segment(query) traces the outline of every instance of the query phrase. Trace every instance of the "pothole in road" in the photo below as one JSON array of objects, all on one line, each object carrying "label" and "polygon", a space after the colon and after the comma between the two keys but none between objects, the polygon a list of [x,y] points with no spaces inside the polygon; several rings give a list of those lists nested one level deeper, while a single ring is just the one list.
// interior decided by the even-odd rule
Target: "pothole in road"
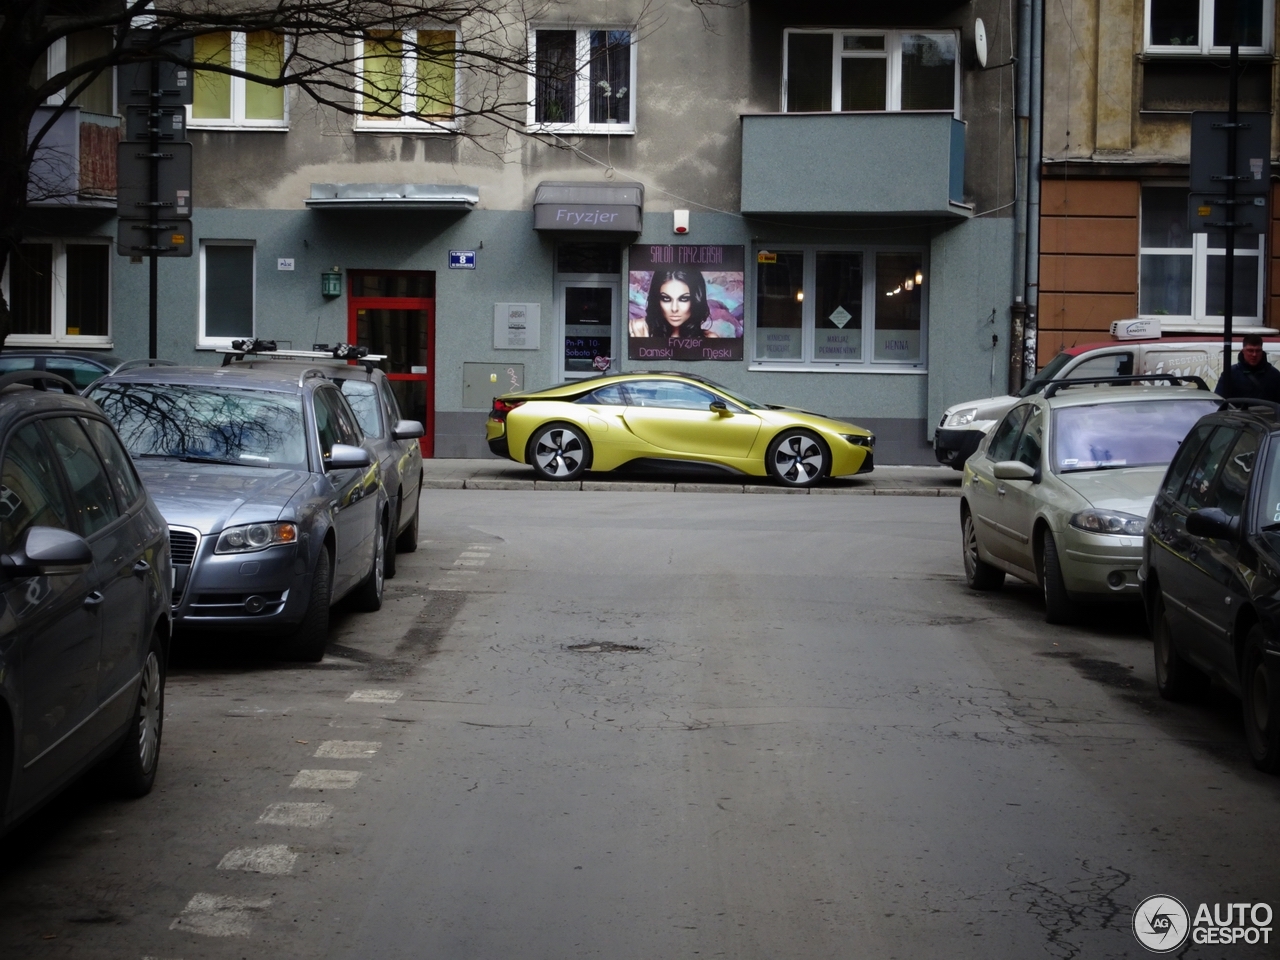
[{"label": "pothole in road", "polygon": [[643,652],[647,649],[641,646],[604,641],[569,645],[567,649],[574,652],[587,653],[628,653]]}]

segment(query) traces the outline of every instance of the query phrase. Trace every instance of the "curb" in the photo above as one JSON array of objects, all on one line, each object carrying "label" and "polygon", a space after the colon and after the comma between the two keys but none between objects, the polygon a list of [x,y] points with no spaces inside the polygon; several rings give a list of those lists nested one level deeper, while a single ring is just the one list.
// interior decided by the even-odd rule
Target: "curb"
[{"label": "curb", "polygon": [[482,478],[434,479],[424,478],[422,485],[425,490],[457,490],[546,491],[703,493],[722,494],[874,496],[959,498],[962,492],[957,487],[821,487],[810,489],[796,489],[750,484],[668,483],[587,480],[567,482]]}]

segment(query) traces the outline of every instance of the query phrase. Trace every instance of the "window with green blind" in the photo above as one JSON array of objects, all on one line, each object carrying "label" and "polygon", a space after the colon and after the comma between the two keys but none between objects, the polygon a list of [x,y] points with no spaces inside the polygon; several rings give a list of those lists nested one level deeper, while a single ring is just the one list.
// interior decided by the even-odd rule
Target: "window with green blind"
[{"label": "window with green blind", "polygon": [[[284,88],[249,80],[212,69],[196,71],[191,112],[192,126],[284,127],[287,121]],[[241,71],[265,78],[280,78],[285,68],[285,38],[269,30],[247,33],[224,31],[195,37],[195,61],[209,66]]]},{"label": "window with green blind", "polygon": [[457,90],[457,36],[453,30],[424,29],[412,31],[369,31],[364,39],[361,54],[361,114],[357,119],[357,126],[367,129],[384,129],[390,127],[451,126],[456,118]]}]

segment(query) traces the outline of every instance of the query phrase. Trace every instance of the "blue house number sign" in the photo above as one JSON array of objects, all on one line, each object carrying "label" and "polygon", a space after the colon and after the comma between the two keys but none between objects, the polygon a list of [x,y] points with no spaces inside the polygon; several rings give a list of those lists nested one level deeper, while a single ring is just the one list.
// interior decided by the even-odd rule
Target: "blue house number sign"
[{"label": "blue house number sign", "polygon": [[476,267],[476,251],[472,250],[449,250],[449,269],[470,269],[474,270]]}]

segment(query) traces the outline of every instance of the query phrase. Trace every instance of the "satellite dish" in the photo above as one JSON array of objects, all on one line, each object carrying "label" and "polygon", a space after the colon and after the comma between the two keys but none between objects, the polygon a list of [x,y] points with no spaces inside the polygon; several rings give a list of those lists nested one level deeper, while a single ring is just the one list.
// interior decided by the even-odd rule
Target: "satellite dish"
[{"label": "satellite dish", "polygon": [[977,18],[974,23],[975,43],[975,53],[980,67],[985,69],[987,65],[988,53],[987,37],[984,24],[981,18]]}]

